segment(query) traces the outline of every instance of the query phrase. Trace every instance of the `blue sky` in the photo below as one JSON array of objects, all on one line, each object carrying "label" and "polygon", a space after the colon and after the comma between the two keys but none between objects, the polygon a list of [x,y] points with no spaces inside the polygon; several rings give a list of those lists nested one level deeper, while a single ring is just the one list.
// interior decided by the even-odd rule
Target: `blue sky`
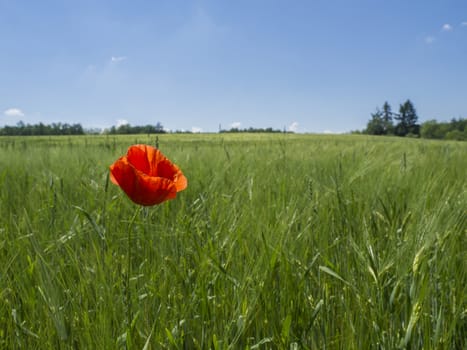
[{"label": "blue sky", "polygon": [[446,120],[467,116],[467,0],[251,0],[161,1],[40,0],[0,0],[0,125],[15,125],[20,119],[26,123],[51,122],[81,123],[84,127],[107,127],[127,122],[133,125],[162,123],[169,130],[217,131],[220,127],[270,127],[305,132],[343,132],[364,128],[371,114],[387,100],[395,111],[407,99],[413,101],[421,122],[429,119]]}]

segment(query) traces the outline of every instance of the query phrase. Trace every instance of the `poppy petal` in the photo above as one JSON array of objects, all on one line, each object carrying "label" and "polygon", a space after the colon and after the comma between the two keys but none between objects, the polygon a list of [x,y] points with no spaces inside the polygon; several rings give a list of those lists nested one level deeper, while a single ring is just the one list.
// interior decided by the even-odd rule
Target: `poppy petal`
[{"label": "poppy petal", "polygon": [[146,145],[134,145],[129,148],[127,152],[127,156],[128,162],[132,164],[135,168],[146,174],[151,175],[151,161],[147,155],[149,151],[152,157],[153,153],[147,149]]},{"label": "poppy petal", "polygon": [[169,159],[165,158],[158,163],[157,172],[157,176],[158,176],[170,179],[175,182],[177,188],[177,192],[184,190],[187,186],[187,180],[179,168],[168,160]]},{"label": "poppy petal", "polygon": [[156,174],[153,175],[174,180],[175,177],[179,170],[176,166],[172,164],[167,158],[160,160],[157,165]]},{"label": "poppy petal", "polygon": [[138,189],[137,193],[140,199],[139,200],[140,204],[145,205],[150,205],[159,204],[167,200],[175,198],[177,191],[174,183],[170,180],[159,177],[151,177],[143,174],[139,179],[138,185]]},{"label": "poppy petal", "polygon": [[110,177],[111,182],[118,186],[119,185],[118,182],[114,176],[112,172],[112,167],[113,169],[115,162],[112,166],[111,164],[110,170],[111,168]]},{"label": "poppy petal", "polygon": [[133,145],[128,150],[127,155],[118,159],[115,163],[110,166],[110,180],[124,191],[131,200],[138,204],[148,206],[162,203],[163,201],[175,198],[177,193],[187,187],[187,180],[179,168],[168,159],[157,149],[153,147],[145,145]]},{"label": "poppy petal", "polygon": [[134,168],[129,163],[127,157],[121,157],[115,162],[110,166],[110,175],[111,181],[115,183],[122,188],[126,192],[132,187],[134,182],[136,181],[136,177],[134,172]]},{"label": "poppy petal", "polygon": [[113,177],[122,190],[124,191],[131,200],[138,204],[147,206],[159,204],[166,200],[175,198],[177,190],[175,185],[171,180],[158,177],[151,177],[134,168],[125,157],[123,157],[110,166],[111,174],[111,178]]},{"label": "poppy petal", "polygon": [[187,188],[187,180],[185,176],[180,172],[177,173],[175,180],[175,184],[177,191],[178,192],[183,190]]}]

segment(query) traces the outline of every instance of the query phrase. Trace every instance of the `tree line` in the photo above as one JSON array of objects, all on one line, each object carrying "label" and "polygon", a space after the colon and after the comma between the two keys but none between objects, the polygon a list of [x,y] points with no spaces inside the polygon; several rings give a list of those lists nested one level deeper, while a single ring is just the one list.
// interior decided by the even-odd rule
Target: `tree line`
[{"label": "tree line", "polygon": [[280,133],[285,132],[285,131],[278,129],[273,129],[272,127],[264,128],[256,128],[251,127],[242,129],[238,128],[231,128],[227,130],[223,129],[219,130],[219,133]]},{"label": "tree line", "polygon": [[161,123],[157,121],[156,125],[155,125],[133,126],[129,124],[124,124],[117,127],[113,125],[109,130],[105,130],[105,133],[112,134],[145,134],[162,133],[166,133]]},{"label": "tree line", "polygon": [[82,135],[85,133],[83,127],[79,124],[58,123],[46,124],[41,123],[35,124],[26,124],[21,121],[14,126],[5,126],[2,128],[0,128],[0,135],[11,136],[24,136],[47,135]]},{"label": "tree line", "polygon": [[93,129],[87,130],[83,128],[81,124],[56,123],[48,124],[41,123],[33,124],[26,124],[21,121],[14,126],[5,126],[0,129],[0,135],[5,136],[18,136],[69,135],[78,135],[102,133],[109,134],[143,134],[164,133],[166,132],[159,121],[156,125],[134,126],[127,124],[117,126],[113,126],[109,129],[102,130],[100,129]]},{"label": "tree line", "polygon": [[[393,112],[388,102],[384,103],[381,109],[377,108],[376,112],[371,114],[371,119],[367,122],[366,130],[353,132],[374,135],[386,135],[419,137],[433,139],[467,140],[467,120],[463,118],[455,119],[455,118],[448,122],[439,122],[435,120],[430,120],[418,125],[418,116],[412,101],[408,100],[399,106],[398,113]],[[84,129],[81,124],[56,123],[48,124],[41,123],[35,124],[25,124],[22,120],[14,126],[5,126],[0,128],[0,136],[67,135],[73,135],[94,134],[101,133],[114,135],[119,134],[147,134],[166,133],[166,131],[159,121],[155,125],[133,126],[129,124],[125,124],[117,126],[113,126],[109,129]],[[268,128],[254,128],[250,127],[245,129],[233,128],[226,130],[220,129],[219,133],[276,133],[285,132],[278,129]]]},{"label": "tree line", "polygon": [[[0,135],[7,136],[29,136],[52,135],[72,135],[95,134],[108,134],[112,135],[127,134],[161,134],[167,132],[161,123],[157,121],[156,125],[151,125],[135,126],[128,124],[124,124],[117,126],[113,126],[107,129],[85,129],[79,124],[56,123],[48,124],[39,123],[37,124],[26,124],[21,121],[15,126],[5,126],[0,129]],[[220,128],[219,133],[280,133],[286,131],[270,128],[254,128],[250,127],[245,129],[233,128],[226,130]],[[175,133],[192,133],[189,131],[175,131]]]},{"label": "tree line", "polygon": [[430,120],[420,124],[418,122],[418,116],[415,108],[413,104],[410,100],[406,100],[399,108],[398,113],[392,111],[391,107],[387,101],[383,105],[381,109],[377,108],[376,112],[371,114],[371,118],[368,122],[366,128],[362,133],[373,135],[386,135],[419,137],[433,139],[467,140],[467,120],[462,118],[457,119],[453,119],[449,122],[439,122],[435,120]]}]

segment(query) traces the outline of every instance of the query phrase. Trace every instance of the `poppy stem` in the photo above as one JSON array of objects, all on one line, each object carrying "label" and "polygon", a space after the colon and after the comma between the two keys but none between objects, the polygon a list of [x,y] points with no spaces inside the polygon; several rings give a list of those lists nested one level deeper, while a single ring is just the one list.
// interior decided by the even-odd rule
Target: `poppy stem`
[{"label": "poppy stem", "polygon": [[126,284],[126,288],[125,292],[127,313],[127,337],[130,337],[132,318],[133,317],[132,312],[131,288],[130,285],[131,276],[132,244],[132,236],[133,226],[136,219],[140,212],[142,207],[138,206],[129,224],[127,231],[127,265]]}]

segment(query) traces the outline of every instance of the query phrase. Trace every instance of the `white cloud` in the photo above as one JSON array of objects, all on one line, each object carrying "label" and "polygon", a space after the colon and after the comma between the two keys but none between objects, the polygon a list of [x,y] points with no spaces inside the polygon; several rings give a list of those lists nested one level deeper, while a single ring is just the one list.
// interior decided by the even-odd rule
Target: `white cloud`
[{"label": "white cloud", "polygon": [[10,117],[23,117],[25,115],[21,109],[17,108],[10,108],[4,111],[4,115]]},{"label": "white cloud", "polygon": [[128,125],[130,123],[127,120],[123,119],[118,119],[117,122],[116,126],[117,128],[124,125]]},{"label": "white cloud", "polygon": [[452,25],[451,25],[447,23],[442,26],[442,31],[447,32],[452,31],[453,29]]},{"label": "white cloud", "polygon": [[111,58],[111,62],[117,63],[123,61],[127,59],[127,57],[125,56],[112,56]]},{"label": "white cloud", "polygon": [[203,131],[202,128],[194,126],[192,128],[192,132],[195,133],[201,133]]},{"label": "white cloud", "polygon": [[343,132],[328,130],[324,130],[323,133],[326,134],[340,134]]},{"label": "white cloud", "polygon": [[461,21],[461,26],[464,27],[466,27],[467,25],[467,21],[463,21],[462,23]]},{"label": "white cloud", "polygon": [[425,43],[427,44],[431,44],[435,41],[435,37],[431,36],[427,36],[426,38],[425,36]]},{"label": "white cloud", "polygon": [[298,132],[299,123],[297,122],[293,122],[293,123],[289,125],[288,130],[292,132]]},{"label": "white cloud", "polygon": [[240,128],[241,124],[241,122],[232,122],[234,123],[230,124],[230,127],[233,128],[238,128],[236,129]]}]

